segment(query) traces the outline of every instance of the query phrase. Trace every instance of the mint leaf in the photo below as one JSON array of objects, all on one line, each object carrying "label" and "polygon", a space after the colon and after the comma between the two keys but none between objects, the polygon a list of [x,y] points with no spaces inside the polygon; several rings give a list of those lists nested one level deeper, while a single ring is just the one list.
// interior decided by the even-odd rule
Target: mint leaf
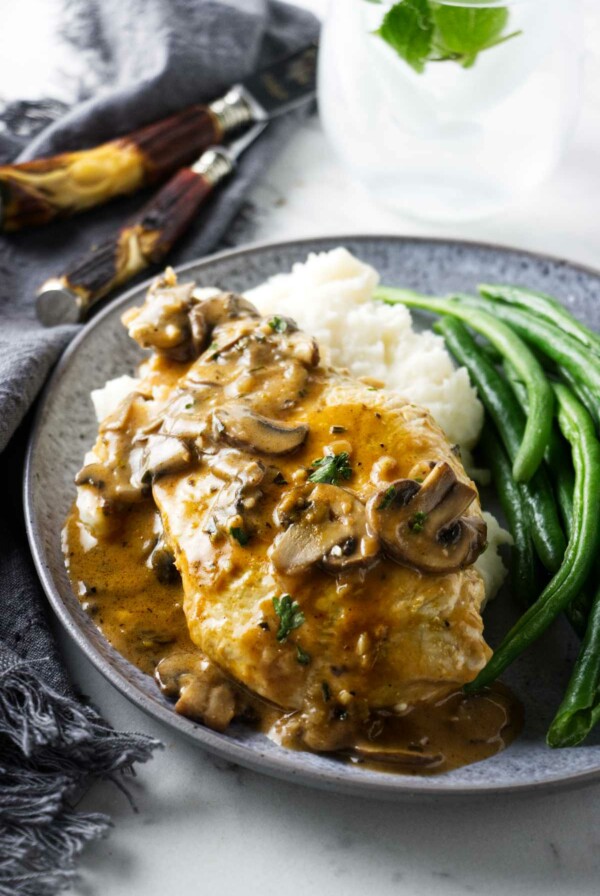
[{"label": "mint leaf", "polygon": [[455,58],[466,67],[473,65],[479,53],[499,42],[508,21],[509,13],[506,8],[482,8],[448,6],[431,3],[431,12],[435,28],[433,43],[442,58]]},{"label": "mint leaf", "polygon": [[434,30],[430,7],[428,0],[402,0],[392,7],[386,14],[379,29],[376,33],[392,47],[416,72],[421,73],[430,54]]},{"label": "mint leaf", "polygon": [[427,61],[457,61],[466,68],[474,64],[479,53],[514,37],[522,32],[517,31],[509,34],[503,34],[509,20],[509,12],[506,7],[456,6],[442,4],[433,0],[400,0],[386,13],[381,26],[376,33],[383,39],[417,72],[422,73]]}]

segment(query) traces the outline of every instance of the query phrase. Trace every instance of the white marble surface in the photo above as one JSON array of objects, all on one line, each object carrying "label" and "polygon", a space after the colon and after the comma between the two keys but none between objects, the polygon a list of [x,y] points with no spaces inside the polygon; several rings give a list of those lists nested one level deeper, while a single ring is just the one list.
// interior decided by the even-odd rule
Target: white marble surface
[{"label": "white marble surface", "polygon": [[[165,750],[140,770],[132,789],[139,812],[134,813],[118,790],[108,785],[99,786],[84,800],[87,808],[111,812],[116,827],[108,839],[88,849],[82,861],[82,880],[75,892],[81,896],[189,896],[193,894],[314,896],[373,894],[377,896],[441,896],[484,891],[487,896],[598,893],[600,865],[600,791],[596,786],[580,792],[515,800],[492,798],[480,803],[394,804],[361,800],[309,790],[226,765],[206,755],[134,708],[104,681],[84,657],[60,635],[73,676],[116,727],[152,732],[164,742]],[[261,240],[355,232],[446,235],[498,242],[548,252],[597,266],[600,253],[598,219],[600,124],[600,58],[594,50],[600,36],[600,12],[587,0],[588,72],[582,115],[571,148],[553,179],[519,206],[486,222],[434,229],[401,219],[378,207],[338,167],[315,119],[309,123],[280,157],[252,198],[261,212],[251,235]],[[306,1],[317,12],[324,11],[325,0]]]}]

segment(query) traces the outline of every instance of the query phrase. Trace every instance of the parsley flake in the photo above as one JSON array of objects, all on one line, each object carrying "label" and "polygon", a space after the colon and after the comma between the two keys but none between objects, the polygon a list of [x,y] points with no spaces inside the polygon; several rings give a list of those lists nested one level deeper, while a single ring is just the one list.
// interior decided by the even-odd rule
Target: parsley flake
[{"label": "parsley flake", "polygon": [[284,594],[281,598],[273,597],[273,606],[276,614],[279,618],[279,627],[276,636],[277,641],[284,642],[287,638],[290,632],[300,627],[305,621],[305,617],[298,604],[289,594]]},{"label": "parsley flake", "polygon": [[428,515],[422,511],[417,511],[412,517],[409,523],[409,527],[413,532],[418,533],[422,532]]},{"label": "parsley flake", "polygon": [[349,461],[349,455],[346,451],[341,453],[332,455],[327,455],[313,461],[311,466],[316,467],[309,477],[309,481],[317,483],[326,483],[337,485],[340,480],[347,480],[351,478],[352,470]]},{"label": "parsley flake", "polygon": [[246,546],[250,539],[249,535],[243,528],[239,527],[233,527],[229,530],[232,537],[242,546]]},{"label": "parsley flake", "polygon": [[384,510],[389,508],[395,499],[397,495],[396,487],[392,485],[385,492],[380,503],[377,508],[379,510]]},{"label": "parsley flake", "polygon": [[311,656],[308,652],[304,651],[300,644],[296,644],[297,658],[298,664],[305,666],[311,663]]},{"label": "parsley flake", "polygon": [[268,321],[268,326],[274,331],[280,333],[285,333],[288,328],[288,324],[286,320],[278,316],[274,316],[271,320]]}]

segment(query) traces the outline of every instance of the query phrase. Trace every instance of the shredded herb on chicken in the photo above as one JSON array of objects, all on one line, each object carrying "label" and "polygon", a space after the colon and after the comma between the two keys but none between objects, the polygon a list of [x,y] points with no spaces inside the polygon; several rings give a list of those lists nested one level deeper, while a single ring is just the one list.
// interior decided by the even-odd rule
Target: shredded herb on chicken
[{"label": "shredded herb on chicken", "polygon": [[287,638],[290,632],[300,627],[305,621],[305,617],[298,604],[288,593],[279,598],[273,598],[273,603],[274,609],[280,621],[278,630],[276,634],[276,639],[280,642],[284,642]]},{"label": "shredded herb on chicken", "polygon": [[349,454],[346,452],[342,452],[334,455],[327,455],[312,462],[312,466],[317,468],[311,474],[308,478],[311,482],[332,484],[337,485],[340,480],[347,480],[351,478],[352,470],[349,461]]}]

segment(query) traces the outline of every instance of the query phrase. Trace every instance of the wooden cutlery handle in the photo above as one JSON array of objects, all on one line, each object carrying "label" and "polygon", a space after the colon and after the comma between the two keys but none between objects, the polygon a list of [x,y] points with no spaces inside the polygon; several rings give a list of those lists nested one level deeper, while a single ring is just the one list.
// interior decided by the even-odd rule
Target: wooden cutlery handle
[{"label": "wooden cutlery handle", "polygon": [[187,228],[216,185],[232,171],[234,165],[225,150],[215,148],[204,153],[198,163],[191,168],[183,168],[145,205],[137,216],[120,228],[118,232],[74,264],[62,275],[46,281],[39,291],[36,308],[39,319],[46,325],[80,321],[94,303],[150,265],[162,262],[171,248]]},{"label": "wooden cutlery handle", "polygon": [[70,215],[103,203],[116,196],[133,192],[146,185],[164,180],[168,175],[193,161],[209,146],[220,143],[224,135],[248,123],[252,117],[250,108],[233,88],[224,98],[213,102],[210,106],[196,105],[124,136],[91,149],[65,153],[49,158],[0,167],[0,230],[11,231],[46,223],[57,217]]}]

